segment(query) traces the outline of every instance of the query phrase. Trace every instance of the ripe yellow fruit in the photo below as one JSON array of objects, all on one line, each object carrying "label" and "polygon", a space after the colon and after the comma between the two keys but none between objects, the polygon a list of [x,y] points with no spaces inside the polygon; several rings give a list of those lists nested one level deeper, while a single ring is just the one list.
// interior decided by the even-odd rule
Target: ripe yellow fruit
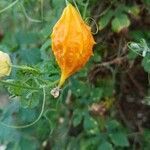
[{"label": "ripe yellow fruit", "polygon": [[67,78],[82,68],[86,63],[89,59],[92,54],[93,54],[92,50],[95,43],[94,39],[91,32],[91,28],[84,22],[79,13],[71,4],[67,4],[60,18],[53,28],[53,31],[51,36],[52,42],[52,50],[56,58],[56,60],[61,70],[61,76],[59,84],[59,88],[64,83]]},{"label": "ripe yellow fruit", "polygon": [[11,62],[10,58],[8,54],[1,51],[0,52],[0,78],[5,76],[9,76],[11,71]]}]

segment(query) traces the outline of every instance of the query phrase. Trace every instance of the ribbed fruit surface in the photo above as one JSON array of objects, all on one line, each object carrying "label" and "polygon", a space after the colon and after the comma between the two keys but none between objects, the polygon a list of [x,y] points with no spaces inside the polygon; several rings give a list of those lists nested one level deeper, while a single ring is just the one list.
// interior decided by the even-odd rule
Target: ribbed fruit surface
[{"label": "ribbed fruit surface", "polygon": [[83,67],[89,59],[93,52],[92,53],[93,46],[95,43],[94,39],[91,32],[91,28],[85,23],[76,9],[70,4],[68,4],[64,10],[60,18],[53,28],[53,31],[51,36],[52,40],[52,49],[57,61],[59,66],[61,69],[61,77],[60,81],[59,86],[61,86],[67,78]]}]

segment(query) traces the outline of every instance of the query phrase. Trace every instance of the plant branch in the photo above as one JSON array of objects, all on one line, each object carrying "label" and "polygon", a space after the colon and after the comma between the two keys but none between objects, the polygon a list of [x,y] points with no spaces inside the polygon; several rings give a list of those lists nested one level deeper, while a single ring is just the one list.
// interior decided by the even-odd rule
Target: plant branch
[{"label": "plant branch", "polygon": [[15,5],[19,0],[17,0],[11,3],[11,4],[4,8],[5,9],[0,10],[0,13],[2,13]]},{"label": "plant branch", "polygon": [[0,84],[11,86],[17,87],[25,89],[38,90],[41,88],[37,88],[25,85],[16,84],[12,82],[9,82],[4,80],[0,80]]},{"label": "plant branch", "polygon": [[122,62],[123,61],[127,59],[127,56],[122,56],[124,57],[118,57],[110,61],[101,63],[96,65],[96,67],[107,66],[115,64],[121,64]]}]

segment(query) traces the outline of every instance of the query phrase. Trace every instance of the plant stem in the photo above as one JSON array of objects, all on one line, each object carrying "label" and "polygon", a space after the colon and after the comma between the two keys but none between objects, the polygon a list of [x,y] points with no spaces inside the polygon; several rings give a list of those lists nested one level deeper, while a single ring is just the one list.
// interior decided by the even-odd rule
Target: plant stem
[{"label": "plant stem", "polygon": [[27,66],[23,66],[13,65],[9,65],[12,67],[17,69],[26,70],[34,71],[38,73],[40,72],[34,68]]},{"label": "plant stem", "polygon": [[15,5],[19,0],[17,0],[11,3],[11,4],[4,8],[5,9],[0,10],[0,13],[2,13]]},{"label": "plant stem", "polygon": [[82,19],[82,16],[77,5],[76,1],[74,0],[73,1],[73,2],[77,10],[81,17]]},{"label": "plant stem", "polygon": [[35,90],[39,90],[41,88],[36,88],[29,86],[17,84],[11,82],[3,81],[5,80],[0,80],[0,83],[5,85],[18,87],[21,88]]},{"label": "plant stem", "polygon": [[84,19],[85,19],[87,10],[89,4],[89,0],[87,0],[86,4],[84,5],[83,18]]},{"label": "plant stem", "polygon": [[66,5],[68,5],[69,2],[67,1],[69,0],[65,0]]},{"label": "plant stem", "polygon": [[[40,90],[40,89],[44,87],[42,86],[38,88],[33,87],[25,85],[16,84],[11,82],[12,81],[9,82],[4,80],[0,80],[0,84],[4,84],[5,85],[17,87],[25,89],[36,90]],[[45,86],[45,88],[49,88],[54,86],[55,85],[59,82],[59,80],[55,80],[57,81],[52,82]]]},{"label": "plant stem", "polygon": [[58,83],[59,81],[60,80],[55,80],[57,81],[52,82],[47,85],[46,84],[46,88],[48,88],[52,87]]}]

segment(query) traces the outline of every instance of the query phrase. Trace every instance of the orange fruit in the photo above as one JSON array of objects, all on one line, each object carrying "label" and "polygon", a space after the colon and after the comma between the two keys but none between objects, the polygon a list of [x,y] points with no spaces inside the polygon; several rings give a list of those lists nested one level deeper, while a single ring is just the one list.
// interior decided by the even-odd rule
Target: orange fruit
[{"label": "orange fruit", "polygon": [[51,37],[52,41],[52,50],[56,58],[56,60],[61,70],[61,76],[59,84],[59,87],[61,87],[67,78],[82,68],[86,63],[89,59],[93,52],[92,53],[93,46],[95,43],[93,36],[91,32],[91,29],[84,21],[77,10],[70,4],[67,4],[67,5],[64,9],[62,14],[60,18],[54,26],[53,29]]}]

